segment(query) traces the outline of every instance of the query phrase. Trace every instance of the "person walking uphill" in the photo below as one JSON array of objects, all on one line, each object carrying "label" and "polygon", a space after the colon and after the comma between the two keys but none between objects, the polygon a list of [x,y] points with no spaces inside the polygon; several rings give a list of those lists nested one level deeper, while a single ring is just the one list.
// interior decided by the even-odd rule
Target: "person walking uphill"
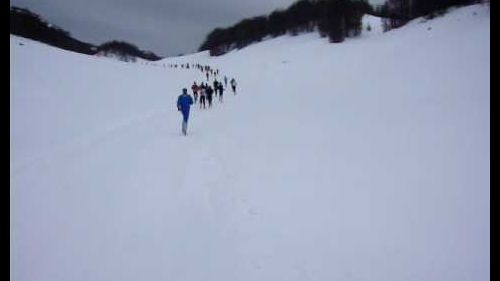
[{"label": "person walking uphill", "polygon": [[196,82],[194,82],[191,88],[193,92],[194,101],[195,105],[197,103],[198,91],[198,84],[197,86]]},{"label": "person walking uphill", "polygon": [[182,112],[183,117],[182,128],[182,132],[185,136],[187,133],[187,126],[189,115],[190,107],[193,103],[193,99],[188,95],[187,90],[188,89],[184,88],[182,90],[183,93],[178,97],[177,104],[177,106],[178,110]]},{"label": "person walking uphill", "polygon": [[218,81],[215,79],[214,78],[213,84],[213,88],[215,97],[217,97],[218,87]]},{"label": "person walking uphill", "polygon": [[206,107],[206,88],[204,84],[202,82],[199,88],[200,96],[200,110],[203,106],[204,110]]},{"label": "person walking uphill", "polygon": [[233,77],[230,82],[232,89],[233,92],[236,96],[236,87],[237,83],[235,79]]},{"label": "person walking uphill", "polygon": [[223,93],[224,89],[221,81],[220,83],[218,83],[219,99],[220,102],[223,102]]},{"label": "person walking uphill", "polygon": [[206,92],[208,103],[209,108],[212,107],[212,103],[213,95],[214,90],[210,87],[212,86],[207,86],[206,91]]}]

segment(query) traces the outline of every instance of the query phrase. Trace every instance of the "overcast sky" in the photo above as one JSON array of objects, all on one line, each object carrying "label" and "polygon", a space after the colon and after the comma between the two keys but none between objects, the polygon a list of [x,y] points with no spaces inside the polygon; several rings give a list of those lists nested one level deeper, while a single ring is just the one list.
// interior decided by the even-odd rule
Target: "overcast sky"
[{"label": "overcast sky", "polygon": [[[28,9],[50,22],[71,33],[76,39],[95,44],[99,44],[112,40],[123,40],[134,44],[141,49],[152,51],[161,56],[168,56],[196,51],[209,32],[217,27],[227,27],[236,23],[244,18],[268,14],[277,9],[285,9],[297,0],[10,0],[10,5]],[[370,0],[369,2],[375,4],[382,3],[386,0]]]}]

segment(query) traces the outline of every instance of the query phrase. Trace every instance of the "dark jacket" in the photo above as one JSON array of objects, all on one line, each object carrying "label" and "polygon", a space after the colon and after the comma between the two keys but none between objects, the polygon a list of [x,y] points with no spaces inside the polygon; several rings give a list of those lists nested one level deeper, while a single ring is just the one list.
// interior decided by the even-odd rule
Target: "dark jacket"
[{"label": "dark jacket", "polygon": [[213,92],[214,90],[210,87],[209,86],[206,90],[207,96],[210,100],[212,97]]}]

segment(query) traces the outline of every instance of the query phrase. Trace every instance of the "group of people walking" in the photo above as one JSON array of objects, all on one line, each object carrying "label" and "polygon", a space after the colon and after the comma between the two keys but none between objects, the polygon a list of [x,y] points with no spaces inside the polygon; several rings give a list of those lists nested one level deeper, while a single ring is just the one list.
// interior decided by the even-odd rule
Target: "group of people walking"
[{"label": "group of people walking", "polygon": [[205,74],[208,82],[209,76],[210,75],[215,76],[219,75],[219,69],[214,69],[209,66],[210,65],[205,65],[203,66],[199,64],[195,64],[196,68],[200,70],[202,73],[206,73]]},{"label": "group of people walking", "polygon": [[185,69],[195,68],[199,70],[203,73],[205,74],[207,81],[209,81],[209,78],[211,74],[214,78],[219,75],[219,69],[214,69],[208,65],[195,64],[191,64],[187,63],[185,64],[179,64],[181,65],[175,64],[168,64],[168,67],[173,68],[178,68],[179,65],[181,69],[182,68],[187,68]]},{"label": "group of people walking", "polygon": [[212,107],[212,101],[215,94],[215,97],[219,96],[219,101],[223,103],[223,95],[224,89],[215,79],[213,88],[207,83],[202,83],[198,86],[195,81],[191,88],[193,93],[194,101],[195,105],[197,102],[199,97],[200,110],[201,108],[206,109],[206,104],[208,101],[208,107]]},{"label": "group of people walking", "polygon": [[[193,95],[195,104],[197,103],[199,98],[200,109],[204,109],[207,107],[206,103],[208,103],[208,108],[212,107],[213,97],[218,98],[221,103],[223,102],[223,99],[225,88],[222,83],[214,79],[213,86],[203,82],[199,86],[195,81],[191,87]],[[232,77],[231,83],[233,94],[236,94],[236,80]],[[227,88],[227,77],[225,77],[225,83]]]},{"label": "group of people walking", "polygon": [[[187,126],[189,115],[191,105],[199,103],[200,109],[206,109],[208,104],[208,108],[211,108],[213,103],[214,97],[219,99],[219,102],[223,103],[224,92],[227,88],[228,80],[226,76],[224,76],[224,85],[215,78],[213,82],[213,87],[206,82],[202,82],[198,85],[195,80],[191,87],[192,93],[192,97],[188,93],[187,89],[185,88],[182,89],[182,94],[178,97],[177,102],[177,106],[178,110],[182,113],[183,118],[182,123],[182,132],[185,136],[187,133]],[[237,83],[235,79],[231,77],[230,83],[233,94],[236,95],[236,89]],[[208,69],[203,67],[202,69],[206,69],[208,78]],[[215,72],[211,72],[215,74],[214,75],[218,74],[218,70]]]}]

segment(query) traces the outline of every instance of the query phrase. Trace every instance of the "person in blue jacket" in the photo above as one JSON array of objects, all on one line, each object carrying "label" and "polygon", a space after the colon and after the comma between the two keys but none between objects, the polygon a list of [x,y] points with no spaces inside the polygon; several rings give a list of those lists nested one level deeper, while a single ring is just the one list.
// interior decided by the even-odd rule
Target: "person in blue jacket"
[{"label": "person in blue jacket", "polygon": [[177,102],[177,106],[178,110],[182,113],[183,117],[182,128],[182,132],[185,136],[187,133],[187,126],[189,115],[190,107],[193,103],[193,99],[192,98],[188,93],[186,88],[183,88],[182,91],[183,92],[178,98]]}]

